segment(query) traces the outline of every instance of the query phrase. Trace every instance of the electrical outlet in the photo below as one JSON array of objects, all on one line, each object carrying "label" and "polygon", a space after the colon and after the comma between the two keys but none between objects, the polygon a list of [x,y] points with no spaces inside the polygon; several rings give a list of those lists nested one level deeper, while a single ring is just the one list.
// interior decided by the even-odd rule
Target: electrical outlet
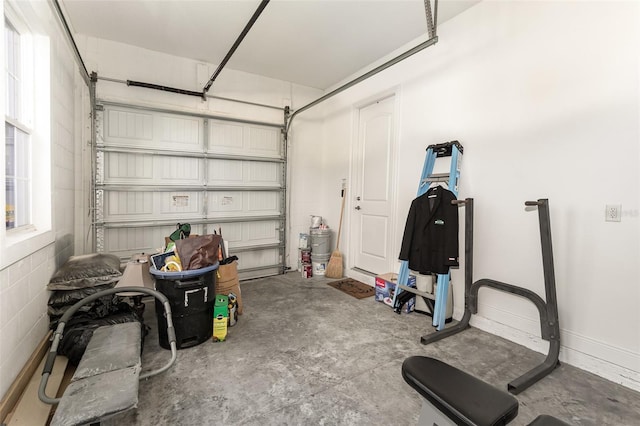
[{"label": "electrical outlet", "polygon": [[620,222],[621,220],[621,205],[619,204],[607,204],[605,208],[605,221],[612,222]]}]

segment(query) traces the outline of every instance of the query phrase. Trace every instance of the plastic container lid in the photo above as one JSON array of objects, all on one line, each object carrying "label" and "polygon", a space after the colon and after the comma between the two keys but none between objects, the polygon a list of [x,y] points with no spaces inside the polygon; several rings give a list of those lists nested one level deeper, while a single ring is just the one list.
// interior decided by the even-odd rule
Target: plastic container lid
[{"label": "plastic container lid", "polygon": [[150,265],[149,272],[157,278],[162,279],[173,280],[177,280],[187,278],[191,278],[199,276],[218,269],[220,263],[216,262],[215,264],[204,268],[174,272],[166,272],[159,270],[153,265]]}]

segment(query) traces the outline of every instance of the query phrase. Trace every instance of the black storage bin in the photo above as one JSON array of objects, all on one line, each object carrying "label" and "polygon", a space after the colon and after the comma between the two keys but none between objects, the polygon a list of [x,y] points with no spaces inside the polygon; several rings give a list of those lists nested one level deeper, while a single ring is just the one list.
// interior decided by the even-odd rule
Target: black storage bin
[{"label": "black storage bin", "polygon": [[[196,270],[180,272],[162,272],[150,267],[150,272],[156,277],[156,289],[167,297],[171,306],[173,323],[175,328],[177,349],[183,349],[197,345],[211,338],[213,333],[213,312],[215,300],[215,273],[217,265]],[[167,323],[164,308],[156,298],[156,313],[158,325],[159,339],[160,346],[166,349],[170,349],[167,332]]]}]

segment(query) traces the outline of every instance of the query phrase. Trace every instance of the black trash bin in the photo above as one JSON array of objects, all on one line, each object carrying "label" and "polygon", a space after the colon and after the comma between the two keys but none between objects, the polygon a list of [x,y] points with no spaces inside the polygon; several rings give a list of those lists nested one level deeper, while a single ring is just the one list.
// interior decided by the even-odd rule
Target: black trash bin
[{"label": "black trash bin", "polygon": [[[177,349],[183,349],[197,345],[211,338],[213,333],[213,312],[215,300],[215,274],[218,267],[218,262],[214,265],[200,269],[178,272],[163,272],[151,267],[150,272],[156,279],[155,289],[167,297],[171,306],[173,322],[175,328]],[[156,314],[158,323],[159,341],[160,346],[166,349],[170,349],[167,332],[167,324],[164,309],[156,298]]]}]

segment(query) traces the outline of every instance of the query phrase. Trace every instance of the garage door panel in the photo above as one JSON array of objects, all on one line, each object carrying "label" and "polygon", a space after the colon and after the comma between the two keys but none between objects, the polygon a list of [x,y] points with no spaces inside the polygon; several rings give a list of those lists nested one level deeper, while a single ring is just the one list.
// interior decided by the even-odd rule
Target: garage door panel
[{"label": "garage door panel", "polygon": [[198,158],[183,157],[156,156],[148,154],[113,152],[106,152],[104,157],[105,165],[105,184],[134,185],[202,185],[204,178],[202,163]]},{"label": "garage door panel", "polygon": [[171,192],[123,191],[107,191],[105,195],[105,215],[104,220],[108,222],[144,221],[153,218],[153,220],[171,220],[186,221],[200,218],[203,210],[203,194],[198,192]]},{"label": "garage door panel", "polygon": [[246,183],[250,185],[254,185],[258,186],[262,185],[269,186],[281,186],[282,167],[282,163],[245,162],[246,178]]},{"label": "garage door panel", "polygon": [[200,217],[202,213],[204,197],[202,193],[198,192],[157,192],[153,194],[158,199],[159,209],[158,216],[162,219],[173,218],[184,219],[188,218],[195,219]]},{"label": "garage door panel", "polygon": [[284,265],[283,241],[285,221],[284,193],[286,161],[281,127],[256,122],[202,117],[200,112],[190,114],[159,108],[132,107],[106,102],[99,103],[105,107],[98,110],[96,125],[97,142],[95,183],[96,223],[96,249],[119,255],[124,260],[136,253],[156,253],[164,247],[166,237],[176,230],[176,223],[191,223],[193,235],[210,234],[220,229],[229,246],[229,255],[238,255],[241,279],[272,275],[282,272]]},{"label": "garage door panel", "polygon": [[115,183],[126,182],[151,182],[154,175],[153,157],[149,155],[113,152],[107,152],[105,155],[105,182],[111,182]]},{"label": "garage door panel", "polygon": [[253,216],[276,215],[280,215],[280,198],[278,192],[262,191],[208,191],[209,198],[207,215],[212,218],[219,217],[239,216],[244,217]]},{"label": "garage door panel", "polygon": [[141,228],[110,228],[105,230],[105,252],[116,254],[122,258],[128,258],[135,253],[154,253],[164,245],[164,237],[167,232],[170,232],[171,227],[159,228],[147,227]]},{"label": "garage door panel", "polygon": [[141,216],[144,218],[153,214],[153,193],[146,192],[126,191],[110,191],[106,193],[105,204],[105,220],[134,220]]},{"label": "garage door panel", "polygon": [[232,213],[235,214],[241,214],[244,209],[243,192],[215,192],[211,191],[207,193],[208,199],[208,215],[211,217],[227,216]]},{"label": "garage door panel", "polygon": [[159,128],[160,140],[161,146],[168,144],[174,149],[179,147],[191,151],[200,151],[202,147],[202,139],[200,133],[201,124],[202,120],[194,118],[188,118],[176,116],[164,115],[158,117],[157,124]]},{"label": "garage door panel", "polygon": [[277,265],[279,262],[279,250],[275,247],[270,249],[252,251],[247,251],[238,253],[239,261],[238,259],[239,270],[253,268],[257,268],[272,265]]},{"label": "garage door panel", "polygon": [[266,214],[274,214],[280,212],[280,200],[279,193],[275,192],[268,192],[250,192],[245,194],[247,201],[247,209],[250,213],[263,215]]},{"label": "garage door panel", "polygon": [[221,223],[217,225],[222,229],[223,238],[229,243],[229,245],[231,255],[234,248],[240,248],[261,245],[278,244],[280,239],[279,229],[280,225],[278,220],[268,220],[266,221]]},{"label": "garage door panel", "polygon": [[244,144],[252,154],[267,157],[280,157],[280,131],[276,129],[270,128],[251,127],[251,125],[245,133],[247,139]]},{"label": "garage door panel", "polygon": [[155,157],[154,166],[154,175],[157,182],[163,185],[201,185],[204,180],[204,176],[202,166],[202,162],[199,158],[179,157],[166,157]]},{"label": "garage door panel", "polygon": [[105,140],[118,141],[126,140],[138,144],[143,144],[148,143],[153,140],[153,115],[149,113],[134,112],[120,109],[109,109],[105,118],[106,124],[105,128],[107,133],[103,136]]},{"label": "garage door panel", "polygon": [[[116,255],[122,258],[130,258],[132,254],[142,253],[154,254],[164,249],[165,239],[176,229],[175,225],[167,225],[165,226],[130,228],[132,227],[112,228],[105,229],[105,251]],[[203,235],[203,225],[192,225],[192,234]]]},{"label": "garage door panel", "polygon": [[244,185],[243,161],[223,160],[218,160],[210,159],[207,161],[208,169],[208,180],[207,184],[212,186],[219,185]]},{"label": "garage door panel", "polygon": [[[165,238],[175,230],[175,226],[161,226],[157,227],[123,228],[109,228],[105,230],[105,251],[116,255],[122,258],[128,258],[137,253],[155,253],[163,249]],[[229,247],[229,255],[236,255],[239,259],[239,270],[253,268],[258,268],[280,264],[279,248],[269,248],[260,250],[242,251],[234,251],[234,249],[242,249],[241,245],[235,247],[231,241]],[[233,234],[231,224],[221,224],[225,241]],[[192,225],[192,234],[203,235],[202,225]]]},{"label": "garage door panel", "polygon": [[209,119],[209,147],[208,152],[217,153],[222,153],[243,156],[253,156],[269,158],[282,158],[281,145],[281,134],[279,128],[266,127],[243,123],[229,123],[217,120]]},{"label": "garage door panel", "polygon": [[262,222],[253,222],[245,223],[244,235],[244,244],[248,243],[252,245],[275,243],[279,242],[279,225],[277,221],[264,221]]},{"label": "garage door panel", "polygon": [[232,248],[237,245],[236,243],[242,240],[243,230],[242,232],[243,223],[237,222],[220,222],[216,222],[213,229],[220,229],[222,233],[223,238],[229,245],[229,250],[231,255]]},{"label": "garage door panel", "polygon": [[253,161],[209,159],[208,162],[208,175],[209,179],[207,184],[211,186],[254,186],[277,187],[281,187],[282,163],[273,163]]},{"label": "garage door panel", "polygon": [[139,148],[188,152],[203,152],[204,140],[202,133],[202,127],[203,119],[194,117],[187,117],[179,115],[162,114],[110,107],[104,117],[105,123],[104,127],[105,133],[102,139],[105,145],[124,146]]},{"label": "garage door panel", "polygon": [[209,120],[210,137],[209,144],[209,152],[234,152],[241,153],[243,148],[243,139],[244,128],[242,124],[220,122],[216,120]]}]

